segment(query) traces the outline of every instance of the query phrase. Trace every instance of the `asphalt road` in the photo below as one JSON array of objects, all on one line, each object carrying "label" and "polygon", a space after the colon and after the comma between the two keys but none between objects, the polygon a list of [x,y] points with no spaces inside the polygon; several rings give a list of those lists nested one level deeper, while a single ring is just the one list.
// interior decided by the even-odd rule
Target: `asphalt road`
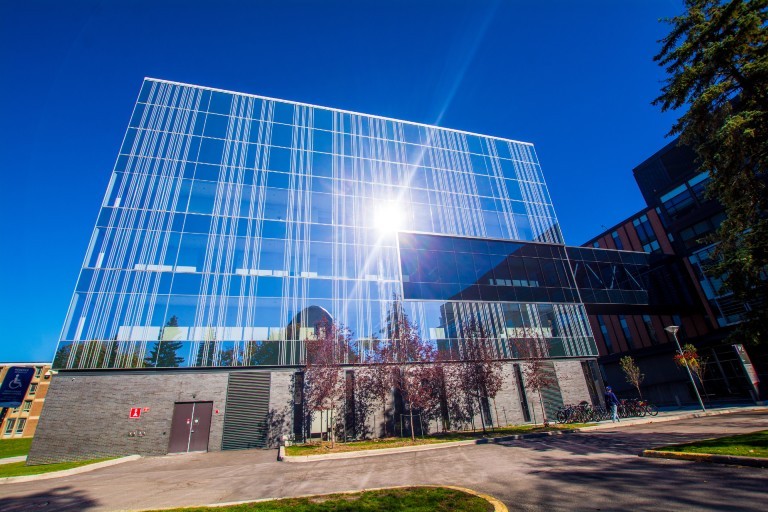
[{"label": "asphalt road", "polygon": [[765,511],[768,500],[768,470],[637,457],[640,450],[677,442],[768,429],[768,415],[764,412],[725,415],[510,442],[499,445],[475,445],[412,453],[306,463],[277,463],[274,451],[221,452],[149,458],[69,477],[0,486],[0,511],[126,510],[194,505],[325,493],[408,484],[449,484],[471,488],[500,498],[512,510],[746,510]]}]

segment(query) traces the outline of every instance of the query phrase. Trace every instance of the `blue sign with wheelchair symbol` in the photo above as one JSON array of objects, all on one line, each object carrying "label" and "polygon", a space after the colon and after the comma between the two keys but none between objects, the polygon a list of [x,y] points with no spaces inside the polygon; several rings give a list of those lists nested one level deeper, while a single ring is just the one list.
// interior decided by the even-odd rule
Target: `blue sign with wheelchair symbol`
[{"label": "blue sign with wheelchair symbol", "polygon": [[30,367],[10,367],[0,387],[0,407],[16,407],[20,406],[26,394],[29,385],[33,377],[35,369]]}]

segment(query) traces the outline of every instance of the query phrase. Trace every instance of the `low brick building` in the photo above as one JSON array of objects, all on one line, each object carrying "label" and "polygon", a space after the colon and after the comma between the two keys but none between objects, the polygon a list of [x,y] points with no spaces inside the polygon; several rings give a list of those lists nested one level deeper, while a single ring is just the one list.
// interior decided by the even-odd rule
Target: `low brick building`
[{"label": "low brick building", "polygon": [[30,438],[34,437],[52,377],[50,363],[0,363],[0,382],[2,382],[9,368],[14,367],[34,367],[35,372],[21,404],[18,408],[7,408],[0,422],[0,439]]}]

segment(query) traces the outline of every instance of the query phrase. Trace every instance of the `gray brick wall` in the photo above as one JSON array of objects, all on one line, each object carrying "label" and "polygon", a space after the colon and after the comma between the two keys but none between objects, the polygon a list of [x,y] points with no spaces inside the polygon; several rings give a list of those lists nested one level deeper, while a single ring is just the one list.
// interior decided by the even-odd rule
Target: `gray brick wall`
[{"label": "gray brick wall", "polygon": [[[182,371],[138,372],[116,371],[103,373],[87,372],[61,372],[52,382],[28,458],[29,464],[38,464],[136,454],[143,455],[162,455],[167,453],[174,402],[213,401],[213,410],[208,449],[212,451],[220,451],[228,372],[190,372]],[[138,419],[128,418],[132,407],[150,408]],[[145,436],[131,436],[130,432],[144,432]]]},{"label": "gray brick wall", "polygon": [[269,404],[269,422],[268,445],[271,447],[276,447],[281,435],[285,435],[290,437],[293,432],[293,382],[296,371],[293,369],[271,371],[271,378]]},{"label": "gray brick wall", "polygon": [[495,407],[491,406],[497,424],[503,426],[521,424],[525,423],[514,373],[513,363],[504,363],[504,375],[503,386],[495,398]]},{"label": "gray brick wall", "polygon": [[[214,410],[209,437],[209,452],[221,449],[228,379],[231,369],[222,370],[135,372],[127,371],[89,372],[61,372],[52,382],[28,459],[30,464],[36,464],[137,454],[142,455],[163,455],[167,453],[174,402],[212,401]],[[271,383],[269,401],[271,446],[282,433],[291,435],[293,422],[292,394],[294,369],[269,370]],[[508,425],[525,423],[513,370],[513,363],[507,361],[504,365],[503,387],[491,404],[491,412],[495,425]],[[553,360],[564,403],[574,403],[590,399],[580,360]],[[383,433],[382,408],[375,406],[375,421],[372,415],[369,420],[376,438]],[[542,421],[538,394],[526,391],[530,409],[537,421]],[[131,407],[150,408],[138,419],[128,418]],[[475,425],[478,429],[481,424],[479,414],[475,417]],[[130,436],[131,432],[144,432],[145,436]],[[433,420],[431,430],[439,429]],[[388,411],[392,410],[392,402],[388,400]]]},{"label": "gray brick wall", "polygon": [[591,402],[589,391],[581,365],[581,360],[555,360],[554,364],[564,404],[577,404],[582,401]]}]

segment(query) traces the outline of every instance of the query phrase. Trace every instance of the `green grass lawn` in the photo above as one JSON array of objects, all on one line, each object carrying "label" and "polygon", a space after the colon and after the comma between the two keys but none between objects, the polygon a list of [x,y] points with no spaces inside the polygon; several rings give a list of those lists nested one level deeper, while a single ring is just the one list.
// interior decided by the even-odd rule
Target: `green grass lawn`
[{"label": "green grass lawn", "polygon": [[453,511],[460,512],[484,512],[494,510],[493,505],[481,498],[458,490],[436,487],[414,487],[408,488],[368,491],[360,493],[327,495],[305,498],[286,499],[212,508],[202,507],[173,509],[173,512],[198,512],[209,511],[240,512],[290,512],[387,512],[391,511],[428,512],[436,511],[443,512]]},{"label": "green grass lawn", "polygon": [[658,448],[655,450],[705,454],[727,455],[768,458],[768,430],[746,434],[707,440],[679,445],[675,445]]},{"label": "green grass lawn", "polygon": [[570,424],[568,425],[552,425],[545,427],[538,425],[525,425],[496,428],[492,431],[488,430],[484,433],[480,431],[464,431],[436,434],[416,438],[415,442],[408,437],[397,437],[342,443],[338,441],[332,450],[329,443],[311,443],[286,447],[286,454],[290,456],[297,456],[314,455],[355,451],[414,446],[466,440],[508,436],[510,435],[561,430],[567,430],[586,426],[590,424]]},{"label": "green grass lawn", "polygon": [[33,475],[65,470],[114,459],[113,458],[106,458],[81,461],[50,464],[29,466],[24,462],[5,464],[0,465],[0,478]]},{"label": "green grass lawn", "polygon": [[0,458],[6,458],[20,456],[24,456],[28,454],[32,442],[32,438],[26,438],[22,439],[10,439],[0,440]]}]

